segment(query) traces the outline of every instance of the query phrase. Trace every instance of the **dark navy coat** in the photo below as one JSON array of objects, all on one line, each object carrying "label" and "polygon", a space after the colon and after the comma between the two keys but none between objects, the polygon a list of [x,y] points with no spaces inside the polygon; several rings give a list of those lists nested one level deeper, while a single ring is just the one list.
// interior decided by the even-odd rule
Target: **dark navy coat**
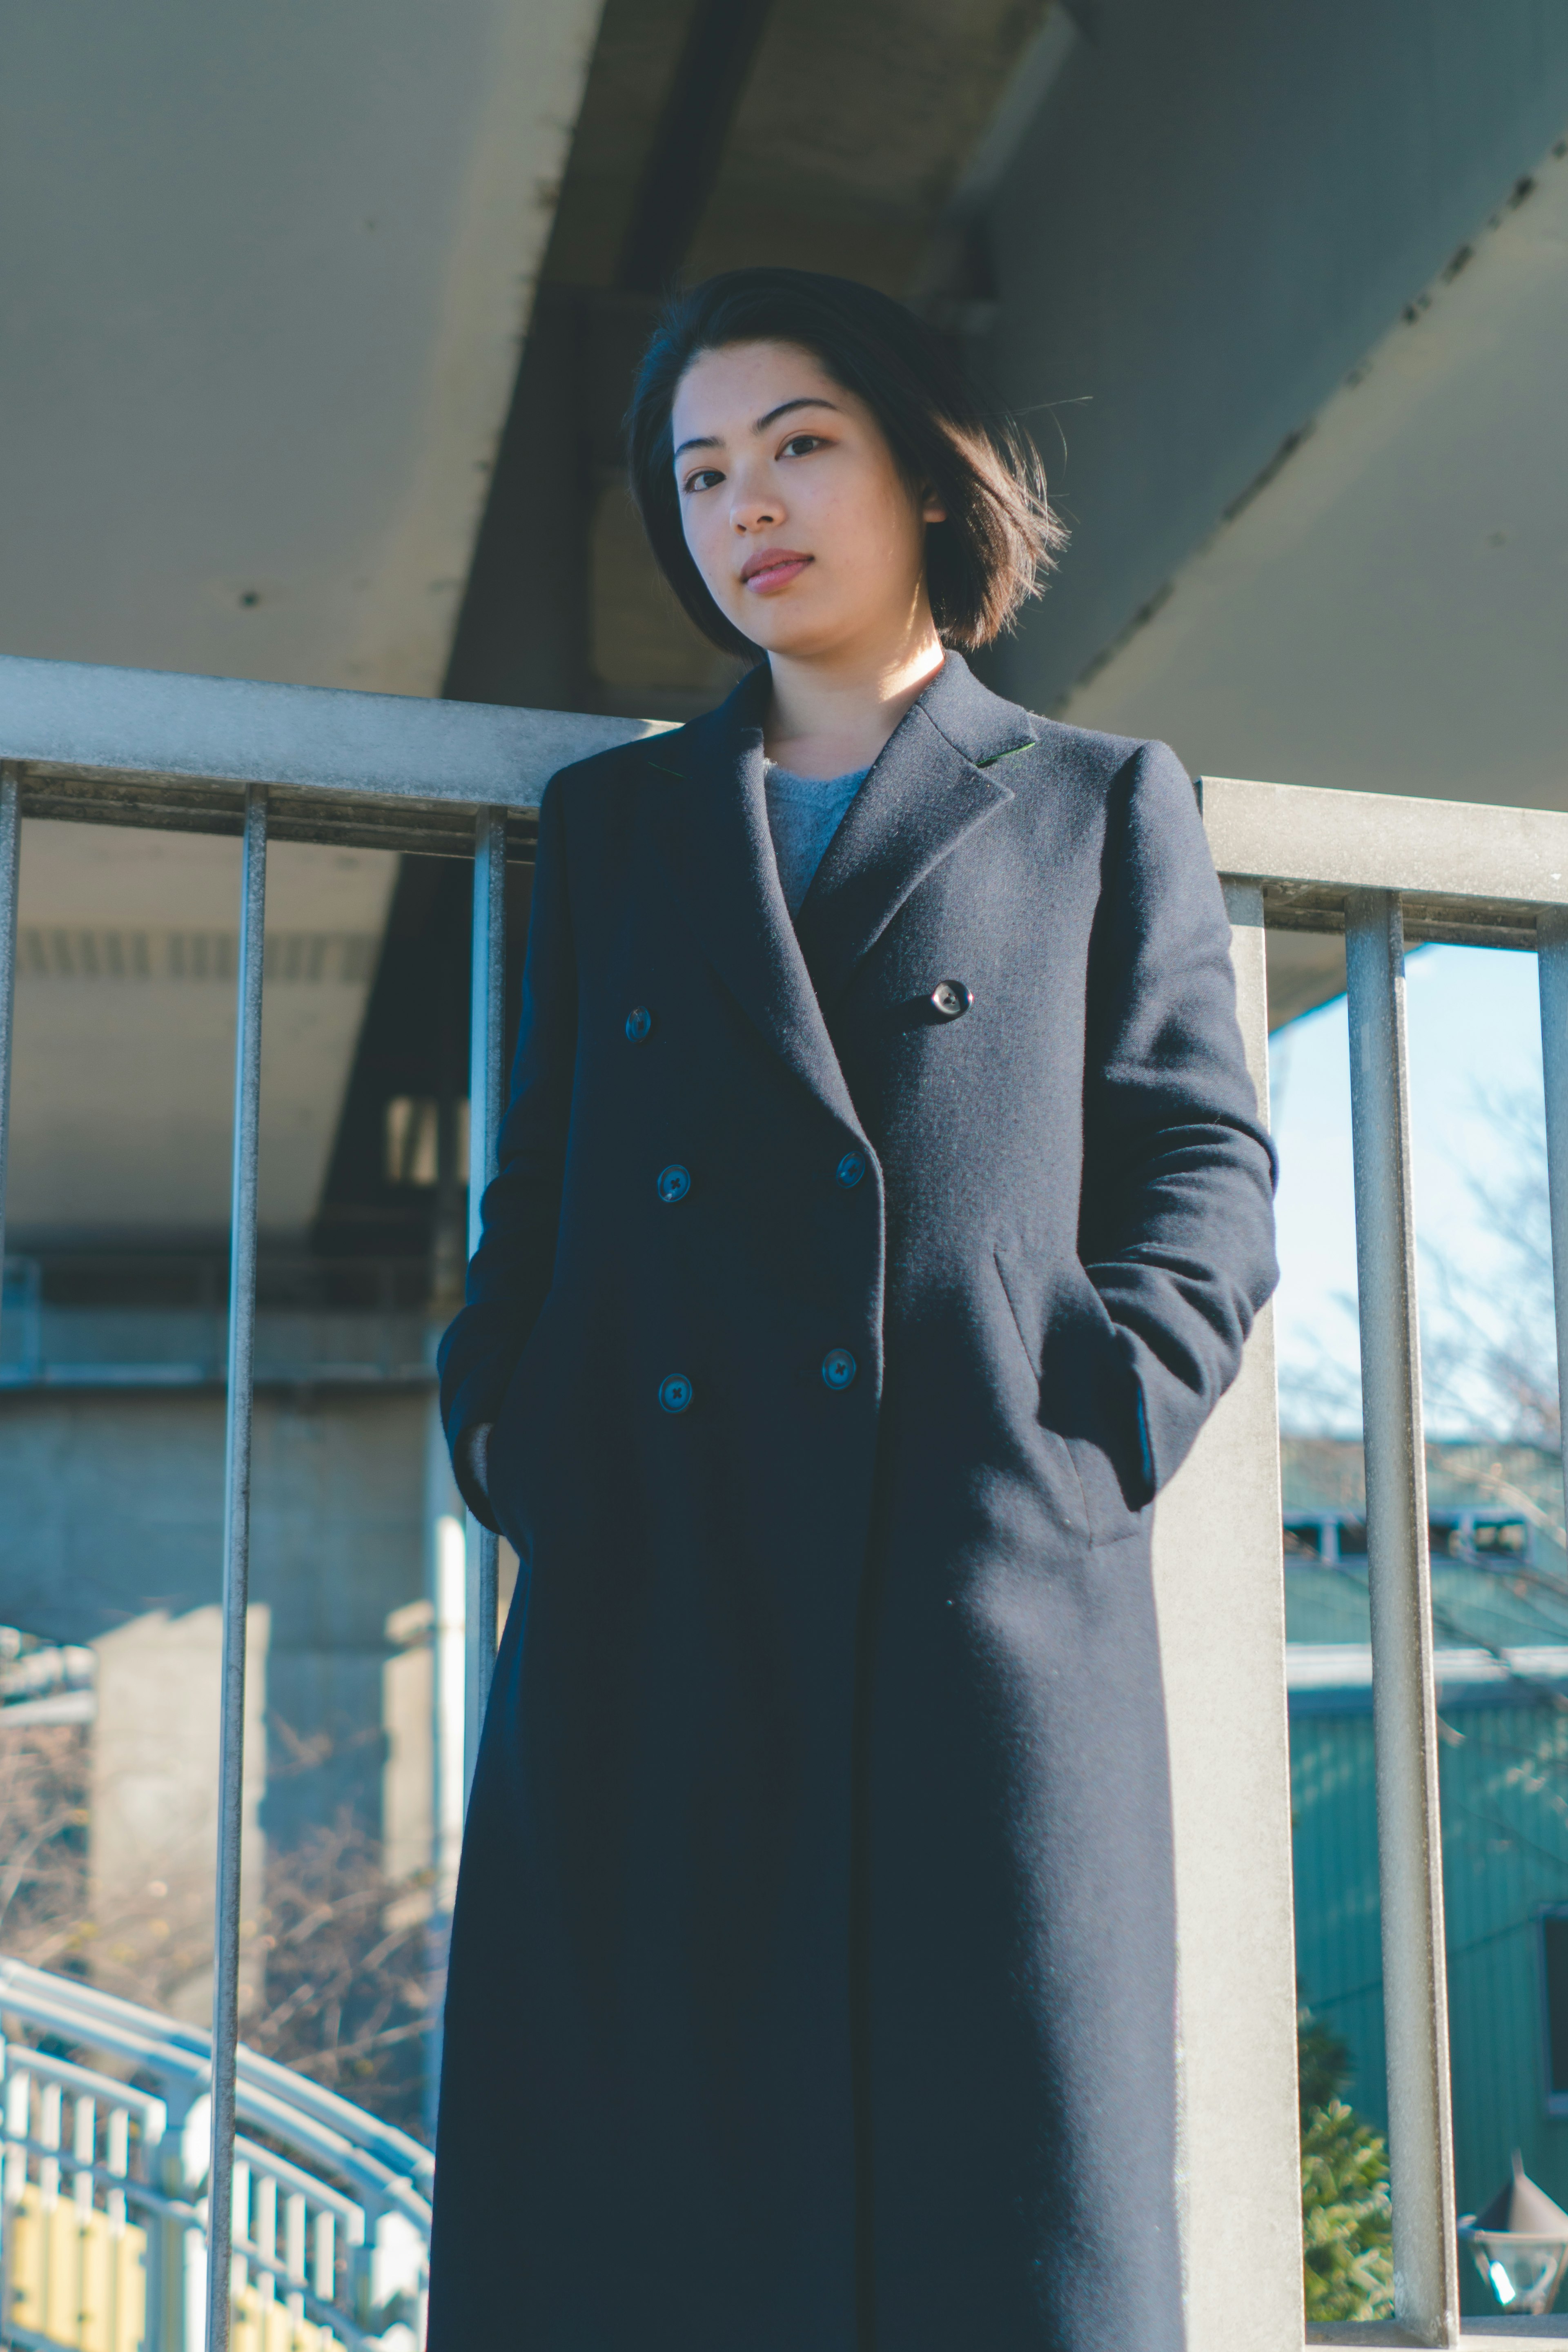
[{"label": "dark navy coat", "polygon": [[1175,2352],[1183,2338],[1173,2193],[1173,1923],[1168,1786],[1147,1508],[1236,1371],[1252,1317],[1273,1286],[1271,1169],[1234,1015],[1227,923],[1191,785],[1170,751],[1039,720],[993,696],[953,654],[872,767],[791,927],[766,827],[759,672],[713,716],[565,771],[545,793],[513,1091],[465,1307],[443,1343],[443,1408],[451,1439],[492,1421],[488,1494],[468,1498],[521,1555],[471,1798],[451,1953],[438,2148],[431,2352]]}]

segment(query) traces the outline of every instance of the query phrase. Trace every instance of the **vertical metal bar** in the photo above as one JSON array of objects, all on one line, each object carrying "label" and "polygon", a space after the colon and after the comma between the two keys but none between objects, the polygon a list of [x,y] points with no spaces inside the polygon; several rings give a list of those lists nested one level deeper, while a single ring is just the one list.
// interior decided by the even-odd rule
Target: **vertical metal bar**
[{"label": "vertical metal bar", "polygon": [[39,2085],[39,2147],[47,2152],[40,2159],[38,2179],[40,2197],[52,2201],[59,2194],[60,2170],[56,2153],[61,2147],[62,2093],[59,2084],[46,2083]]},{"label": "vertical metal bar", "polygon": [[[505,812],[487,806],[477,816],[472,916],[468,1224],[468,1251],[470,1258],[480,1241],[482,1192],[494,1172],[501,1108],[505,958]],[[468,1515],[468,1579],[465,1679],[464,1804],[471,1784],[493,1671],[497,1643],[499,1538]]]},{"label": "vertical metal bar", "polygon": [[79,2093],[74,2100],[72,2147],[77,2164],[72,2176],[72,2200],[79,2212],[91,2211],[94,2183],[92,2168],[95,2160],[97,2142],[97,2102]]},{"label": "vertical metal bar", "polygon": [[1568,1507],[1568,910],[1552,910],[1537,918],[1538,969],[1548,1168],[1549,1212],[1554,1289],[1560,1428],[1566,1511]]},{"label": "vertical metal bar", "polygon": [[206,2278],[206,2352],[227,2352],[230,2336],[236,2063],[238,2017],[245,1681],[247,1600],[267,821],[266,791],[253,785],[247,790],[243,846],[235,1077],[226,1409],[221,1713]]},{"label": "vertical metal bar", "polygon": [[34,2078],[7,2053],[4,2101],[4,2126],[6,2144],[0,2189],[6,2200],[19,2200],[26,2184],[28,2155],[26,2144],[30,2136]]},{"label": "vertical metal bar", "polygon": [[3,1286],[10,1082],[14,1024],[20,833],[20,788],[16,774],[0,767],[0,1290]]},{"label": "vertical metal bar", "polygon": [[1396,2318],[1421,2346],[1447,2347],[1459,2343],[1458,2265],[1454,2191],[1436,1730],[1407,1080],[1402,910],[1394,894],[1357,891],[1347,898],[1347,964],[1384,1973]]},{"label": "vertical metal bar", "polygon": [[[130,2153],[130,2114],[124,2107],[116,2106],[110,2112],[107,2132],[106,2167],[113,2181],[121,2182],[128,2179]],[[123,2189],[111,2187],[106,2196],[106,2211],[112,2227],[123,2229],[127,2219],[127,2200]]]}]

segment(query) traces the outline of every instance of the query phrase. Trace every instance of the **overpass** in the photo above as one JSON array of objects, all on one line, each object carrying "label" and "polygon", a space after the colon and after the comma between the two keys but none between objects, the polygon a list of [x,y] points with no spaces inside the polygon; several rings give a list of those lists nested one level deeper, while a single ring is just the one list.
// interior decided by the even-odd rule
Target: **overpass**
[{"label": "overpass", "polygon": [[[679,720],[723,691],[729,673],[664,595],[634,532],[616,437],[632,358],[668,273],[758,258],[849,269],[922,304],[1035,427],[1075,536],[1059,578],[986,667],[1003,691],[1083,723],[1167,735],[1194,771],[1322,788],[1562,809],[1560,611],[1568,484],[1560,457],[1568,261],[1568,27],[1553,0],[1411,0],[1303,12],[1212,0],[1175,16],[1149,0],[461,0],[438,14],[354,0],[310,19],[85,3],[31,21],[13,48],[0,163],[12,231],[0,267],[7,479],[0,654],[410,698],[408,722],[447,699],[615,722]],[[0,1362],[0,1620],[38,1639],[95,1649],[96,1890],[108,1899],[214,1842],[238,850],[227,806],[208,829],[95,823],[29,797],[20,898],[8,1272]],[[414,1874],[451,1848],[450,1577],[455,1499],[428,1428],[427,1336],[453,1292],[465,1226],[471,842],[387,827],[295,841],[273,821],[258,1186],[258,1465],[247,1868],[346,1808]],[[1340,932],[1267,924],[1269,1017],[1288,1018],[1345,985]],[[511,957],[527,923],[527,835],[520,819],[498,888]],[[175,1752],[154,1733],[177,1696],[210,1736]],[[170,1995],[194,2019],[211,1997],[200,1969]]]}]

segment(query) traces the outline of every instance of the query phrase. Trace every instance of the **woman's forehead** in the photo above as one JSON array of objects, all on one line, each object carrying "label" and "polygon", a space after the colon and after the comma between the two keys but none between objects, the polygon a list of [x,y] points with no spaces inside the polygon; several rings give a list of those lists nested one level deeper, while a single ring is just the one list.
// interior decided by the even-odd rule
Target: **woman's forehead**
[{"label": "woman's forehead", "polygon": [[833,381],[816,354],[790,342],[761,341],[721,347],[697,354],[679,382],[671,408],[676,442],[692,435],[732,434],[761,429],[782,404],[816,397],[847,410],[852,398]]}]

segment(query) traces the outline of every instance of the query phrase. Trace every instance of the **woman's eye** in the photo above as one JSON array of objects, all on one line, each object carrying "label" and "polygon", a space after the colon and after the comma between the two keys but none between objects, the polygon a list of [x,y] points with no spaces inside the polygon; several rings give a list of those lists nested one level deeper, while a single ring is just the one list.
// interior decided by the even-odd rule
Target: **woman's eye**
[{"label": "woman's eye", "polygon": [[802,433],[792,436],[784,446],[780,454],[784,457],[808,455],[813,450],[825,445],[822,436],[808,433]]},{"label": "woman's eye", "polygon": [[683,489],[688,492],[700,491],[712,487],[722,480],[723,477],[718,469],[707,467],[697,469],[684,479]]}]

